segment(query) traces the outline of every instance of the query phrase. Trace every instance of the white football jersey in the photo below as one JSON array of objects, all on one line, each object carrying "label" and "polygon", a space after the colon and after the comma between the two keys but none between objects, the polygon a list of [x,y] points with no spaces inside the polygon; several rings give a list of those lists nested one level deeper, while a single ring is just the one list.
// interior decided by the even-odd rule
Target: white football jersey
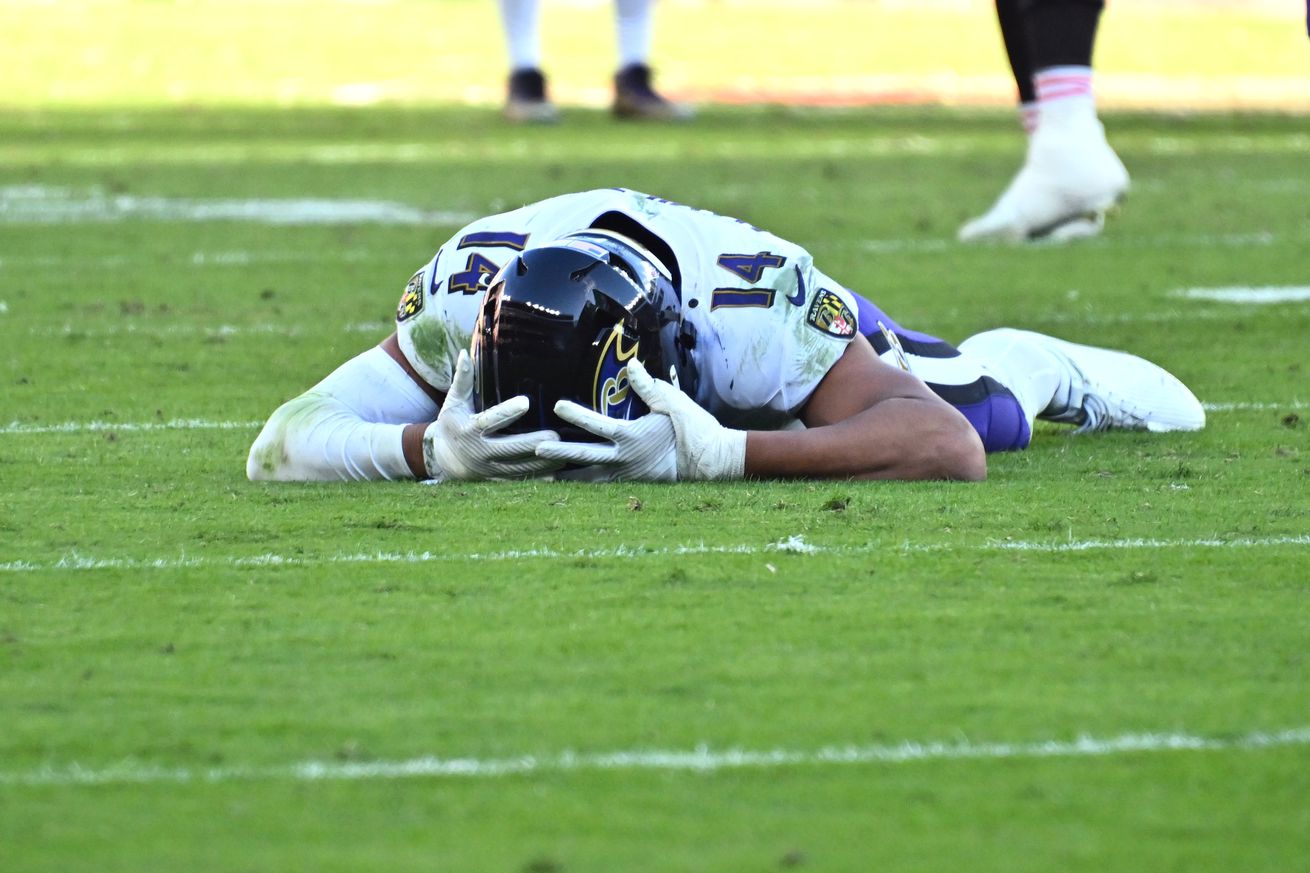
[{"label": "white football jersey", "polygon": [[850,292],[815,269],[806,249],[736,219],[626,189],[604,189],[560,196],[476,221],[457,232],[409,282],[399,303],[397,329],[400,348],[418,373],[439,391],[448,389],[459,350],[468,349],[487,281],[521,251],[612,220],[612,212],[635,221],[669,245],[678,263],[682,318],[695,329],[696,343],[692,353],[700,376],[694,399],[727,426],[766,429],[788,426],[858,331],[856,302]]}]

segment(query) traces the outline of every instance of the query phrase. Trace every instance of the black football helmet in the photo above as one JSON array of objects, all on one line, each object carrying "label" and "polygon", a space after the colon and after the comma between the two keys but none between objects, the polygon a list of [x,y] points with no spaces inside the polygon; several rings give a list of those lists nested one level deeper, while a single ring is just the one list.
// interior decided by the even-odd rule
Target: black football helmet
[{"label": "black football helmet", "polygon": [[640,359],[652,376],[669,380],[676,373],[677,384],[694,396],[696,378],[690,357],[691,335],[682,326],[679,293],[668,270],[647,250],[626,236],[592,228],[522,252],[491,279],[473,335],[472,352],[475,380],[475,405],[479,411],[521,394],[530,398],[529,412],[504,430],[510,432],[555,429],[565,440],[590,441],[598,438],[559,419],[552,411],[557,400],[566,398],[614,419],[631,420],[649,411],[628,385],[626,366],[634,357]]}]

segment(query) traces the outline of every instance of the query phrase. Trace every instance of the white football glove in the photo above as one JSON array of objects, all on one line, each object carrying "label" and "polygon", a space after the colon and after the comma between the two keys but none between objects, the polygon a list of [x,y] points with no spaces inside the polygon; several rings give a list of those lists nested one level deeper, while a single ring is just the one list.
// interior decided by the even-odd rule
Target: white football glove
[{"label": "white football glove", "polygon": [[496,432],[521,417],[529,408],[528,397],[520,395],[481,412],[474,412],[472,400],[473,378],[471,359],[467,351],[460,351],[450,387],[437,419],[426,429],[423,439],[424,462],[431,477],[435,481],[525,478],[549,474],[562,465],[557,461],[536,455],[535,450],[541,443],[559,440],[559,434],[549,430],[493,437]]},{"label": "white football glove", "polygon": [[555,478],[594,482],[617,481],[676,481],[678,477],[676,435],[671,419],[663,414],[651,413],[631,421],[613,419],[571,401],[559,400],[554,407],[555,413],[564,420],[609,441],[605,443],[577,442],[546,442],[539,445],[537,451],[538,456],[583,466],[558,473]]},{"label": "white football glove", "polygon": [[[556,413],[572,423],[611,441],[614,445],[554,442],[542,443],[537,450],[540,456],[581,464],[598,464],[622,473],[608,478],[638,478],[664,481],[679,480],[737,479],[744,475],[746,432],[725,428],[689,396],[672,384],[654,379],[635,358],[627,367],[628,379],[632,388],[651,410],[649,414],[631,422],[616,421],[566,401],[556,404]],[[672,429],[672,447],[668,438]]]}]

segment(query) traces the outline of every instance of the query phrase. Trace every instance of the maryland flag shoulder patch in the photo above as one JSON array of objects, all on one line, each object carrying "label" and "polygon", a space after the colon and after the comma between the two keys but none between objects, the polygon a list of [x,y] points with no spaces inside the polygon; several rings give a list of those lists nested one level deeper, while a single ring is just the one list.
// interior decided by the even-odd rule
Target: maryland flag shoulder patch
[{"label": "maryland flag shoulder patch", "polygon": [[838,295],[826,289],[819,289],[809,307],[806,317],[807,323],[821,332],[834,337],[843,339],[853,337],[858,330],[857,317]]},{"label": "maryland flag shoulder patch", "polygon": [[399,323],[413,317],[423,310],[424,303],[423,282],[424,274],[422,269],[411,277],[400,299],[396,317]]}]

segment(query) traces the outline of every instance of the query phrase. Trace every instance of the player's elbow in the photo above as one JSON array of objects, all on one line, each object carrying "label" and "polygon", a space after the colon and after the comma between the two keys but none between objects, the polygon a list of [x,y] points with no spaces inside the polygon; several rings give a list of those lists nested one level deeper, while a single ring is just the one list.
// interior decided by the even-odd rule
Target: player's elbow
[{"label": "player's elbow", "polygon": [[963,427],[956,426],[940,434],[937,441],[938,467],[936,478],[963,481],[984,481],[987,476],[986,456],[983,444],[976,431],[965,421]]},{"label": "player's elbow", "polygon": [[398,479],[414,478],[414,471],[405,453],[403,424],[371,421],[361,417],[349,404],[331,395],[318,391],[310,391],[284,404],[274,412],[251,447],[247,459],[247,477],[253,481],[284,481],[311,482]]},{"label": "player's elbow", "polygon": [[302,395],[283,404],[272,414],[251,446],[248,454],[246,470],[248,479],[252,481],[306,481],[322,478],[311,474],[299,456],[304,453],[297,444],[302,441],[300,432],[306,429],[306,424],[312,424],[312,415],[319,404],[309,395]]},{"label": "player's elbow", "polygon": [[288,479],[286,473],[290,466],[285,444],[285,430],[278,425],[276,413],[266,424],[250,448],[247,458],[246,474],[250,481],[276,481]]},{"label": "player's elbow", "polygon": [[917,474],[911,478],[925,479],[969,481],[984,481],[987,475],[986,455],[982,442],[977,433],[964,417],[953,410],[949,411],[955,414],[936,416],[931,426],[922,429],[913,441]]}]

